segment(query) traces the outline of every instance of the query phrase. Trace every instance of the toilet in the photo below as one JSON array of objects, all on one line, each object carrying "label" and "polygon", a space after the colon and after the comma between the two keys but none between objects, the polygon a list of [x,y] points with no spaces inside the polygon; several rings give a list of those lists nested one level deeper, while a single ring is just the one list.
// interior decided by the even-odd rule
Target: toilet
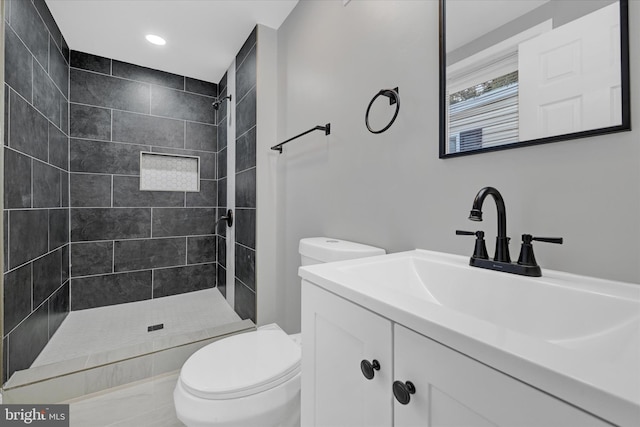
[{"label": "toilet", "polygon": [[[174,403],[178,419],[189,427],[211,426],[222,427],[294,427],[300,426],[300,383],[301,341],[300,334],[288,335],[276,324],[259,327],[256,331],[235,335],[212,343],[195,352],[183,365],[174,393]],[[302,266],[307,265],[381,255],[386,252],[382,249],[342,240],[323,237],[301,239],[299,246]]]}]

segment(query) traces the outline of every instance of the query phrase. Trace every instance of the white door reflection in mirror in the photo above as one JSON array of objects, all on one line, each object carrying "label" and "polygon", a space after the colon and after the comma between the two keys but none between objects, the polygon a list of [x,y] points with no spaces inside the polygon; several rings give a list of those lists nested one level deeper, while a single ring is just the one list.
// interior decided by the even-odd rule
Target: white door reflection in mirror
[{"label": "white door reflection in mirror", "polygon": [[520,44],[518,48],[520,140],[528,140],[617,125],[622,123],[620,91],[621,87],[620,56],[619,3],[614,3]]}]

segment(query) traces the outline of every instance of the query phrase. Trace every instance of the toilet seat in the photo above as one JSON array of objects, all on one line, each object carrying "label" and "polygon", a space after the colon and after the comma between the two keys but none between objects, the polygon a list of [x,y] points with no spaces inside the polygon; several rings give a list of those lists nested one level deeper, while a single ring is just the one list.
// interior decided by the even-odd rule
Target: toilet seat
[{"label": "toilet seat", "polygon": [[255,394],[275,387],[295,377],[300,372],[301,348],[283,330],[259,330],[230,337],[210,344],[194,353],[185,363],[180,374],[180,382],[187,392],[204,399],[213,400],[231,399]]}]

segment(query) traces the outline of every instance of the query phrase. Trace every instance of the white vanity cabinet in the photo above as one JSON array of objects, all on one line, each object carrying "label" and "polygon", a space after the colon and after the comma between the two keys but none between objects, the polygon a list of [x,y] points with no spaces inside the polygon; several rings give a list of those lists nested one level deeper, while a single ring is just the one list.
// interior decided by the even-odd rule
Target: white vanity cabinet
[{"label": "white vanity cabinet", "polygon": [[[303,336],[301,426],[387,427],[392,425],[392,398],[390,391],[392,380],[392,322],[313,285],[303,282],[302,293],[302,332]],[[360,365],[363,360],[379,362],[380,370],[374,370],[374,377],[368,381],[362,374]]]},{"label": "white vanity cabinet", "polygon": [[439,426],[464,426],[483,427],[496,426],[541,427],[566,427],[611,426],[606,423],[549,395],[428,338],[402,326],[394,324],[394,381],[410,381],[416,389],[408,404],[403,405],[394,400],[394,427]]},{"label": "white vanity cabinet", "polygon": [[[306,427],[353,427],[366,426],[424,427],[546,426],[570,427],[611,426],[598,418],[441,344],[308,282],[303,281],[302,294],[302,331],[303,337],[301,426]],[[408,380],[415,388],[407,404],[398,403],[393,390],[395,381],[405,385]],[[369,381],[360,369],[361,360],[378,360],[380,367]]]}]

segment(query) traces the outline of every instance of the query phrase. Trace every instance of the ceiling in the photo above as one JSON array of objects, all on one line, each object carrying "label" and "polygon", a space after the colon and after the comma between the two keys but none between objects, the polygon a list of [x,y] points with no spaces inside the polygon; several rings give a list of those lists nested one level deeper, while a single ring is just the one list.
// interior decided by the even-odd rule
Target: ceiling
[{"label": "ceiling", "polygon": [[[280,26],[296,5],[299,0],[93,0],[89,1],[67,0],[45,0],[71,49],[111,58],[198,79],[218,83],[248,36],[257,23],[276,29]],[[165,46],[152,45],[145,40],[145,35],[150,33],[164,37],[167,42]]]}]

